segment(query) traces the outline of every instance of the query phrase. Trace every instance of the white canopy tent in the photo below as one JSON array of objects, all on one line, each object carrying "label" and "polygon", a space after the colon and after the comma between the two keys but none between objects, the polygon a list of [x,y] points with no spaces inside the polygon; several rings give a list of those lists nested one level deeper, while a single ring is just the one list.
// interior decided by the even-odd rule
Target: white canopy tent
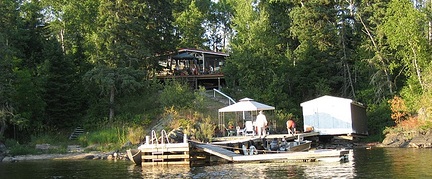
[{"label": "white canopy tent", "polygon": [[219,114],[219,129],[223,129],[225,124],[224,113],[227,112],[243,112],[243,123],[245,119],[245,113],[246,111],[253,112],[257,113],[258,111],[269,110],[273,110],[276,108],[275,107],[264,104],[257,102],[250,98],[243,98],[236,103],[229,106],[223,107],[218,110]]},{"label": "white canopy tent", "polygon": [[270,110],[274,110],[275,108],[275,107],[267,105],[257,102],[252,99],[248,98],[244,98],[239,101],[239,102],[229,106],[227,106],[218,110],[220,112],[233,112],[252,111]]}]

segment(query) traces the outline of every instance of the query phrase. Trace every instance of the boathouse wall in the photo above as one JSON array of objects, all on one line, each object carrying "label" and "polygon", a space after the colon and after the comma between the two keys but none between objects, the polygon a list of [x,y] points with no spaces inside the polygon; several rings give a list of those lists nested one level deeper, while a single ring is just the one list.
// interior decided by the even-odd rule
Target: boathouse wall
[{"label": "boathouse wall", "polygon": [[305,131],[309,128],[313,127],[314,131],[319,133],[319,135],[350,135],[354,134],[361,135],[368,135],[367,128],[366,108],[362,104],[349,99],[331,96],[324,96],[308,101],[304,102],[300,104],[302,108],[303,112],[304,128]]}]

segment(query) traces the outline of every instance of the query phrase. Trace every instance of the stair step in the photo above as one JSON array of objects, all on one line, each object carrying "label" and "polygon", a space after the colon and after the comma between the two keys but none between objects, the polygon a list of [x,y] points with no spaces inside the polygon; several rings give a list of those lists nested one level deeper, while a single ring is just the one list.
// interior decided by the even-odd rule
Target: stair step
[{"label": "stair step", "polygon": [[80,127],[79,127],[75,128],[75,129],[69,137],[70,140],[74,140],[78,138],[79,136],[80,135],[84,133],[84,129]]}]

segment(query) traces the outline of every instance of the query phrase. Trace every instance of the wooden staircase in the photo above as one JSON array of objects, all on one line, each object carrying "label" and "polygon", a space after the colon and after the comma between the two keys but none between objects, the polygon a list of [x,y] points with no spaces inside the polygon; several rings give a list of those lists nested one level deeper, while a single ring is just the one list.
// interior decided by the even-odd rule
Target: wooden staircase
[{"label": "wooden staircase", "polygon": [[80,135],[84,133],[84,129],[82,127],[79,127],[75,128],[75,129],[69,137],[69,140],[76,140]]}]

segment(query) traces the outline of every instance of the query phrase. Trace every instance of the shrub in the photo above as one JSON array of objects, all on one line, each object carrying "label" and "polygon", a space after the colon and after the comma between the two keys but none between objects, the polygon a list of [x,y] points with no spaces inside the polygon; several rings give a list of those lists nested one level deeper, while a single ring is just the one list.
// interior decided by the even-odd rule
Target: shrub
[{"label": "shrub", "polygon": [[199,128],[192,131],[196,132],[195,133],[195,138],[203,142],[211,142],[214,132],[215,128],[216,124],[215,126],[211,121],[211,118],[209,117],[205,118],[199,123]]},{"label": "shrub", "polygon": [[19,142],[13,139],[7,139],[5,142],[6,147],[9,149],[9,154],[11,154],[13,156],[18,155],[35,154],[37,153],[36,149],[32,147],[26,146],[28,145],[23,145],[19,144]]},{"label": "shrub", "polygon": [[[391,120],[390,115],[391,115],[390,106],[387,102],[387,101],[383,100],[381,103],[373,104],[369,105],[367,109],[367,122],[369,135],[373,136],[374,135],[382,135],[388,132],[389,129],[385,130],[387,126],[394,126],[395,124],[393,120]],[[379,137],[377,138],[383,138],[383,136]]]},{"label": "shrub", "polygon": [[410,117],[410,115],[403,99],[397,96],[394,96],[394,98],[388,101],[390,104],[390,108],[392,112],[391,117],[395,122],[397,124]]},{"label": "shrub", "polygon": [[143,127],[138,126],[134,126],[132,127],[128,127],[127,138],[132,144],[138,144],[144,139],[145,135],[145,129],[144,131]]},{"label": "shrub", "polygon": [[188,83],[181,83],[177,81],[173,81],[169,82],[166,83],[168,83],[163,90],[160,96],[160,101],[164,108],[168,107],[175,106],[179,108],[186,108],[193,107],[194,94],[187,84]]}]

